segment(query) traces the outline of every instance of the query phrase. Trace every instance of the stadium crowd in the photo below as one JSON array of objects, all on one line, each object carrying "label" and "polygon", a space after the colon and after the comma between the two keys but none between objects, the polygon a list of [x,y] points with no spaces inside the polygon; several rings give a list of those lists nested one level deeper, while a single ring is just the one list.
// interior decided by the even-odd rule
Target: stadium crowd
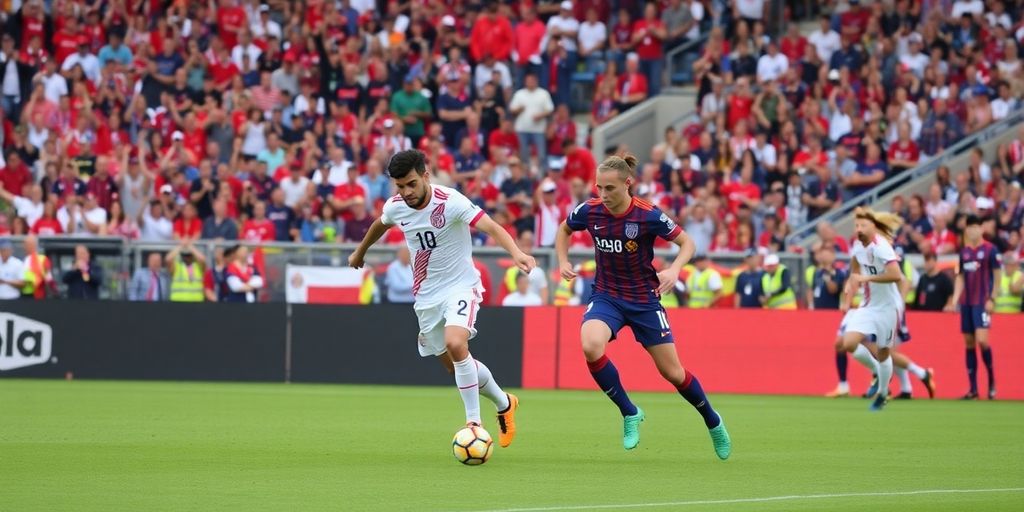
[{"label": "stadium crowd", "polygon": [[[519,239],[539,248],[553,245],[555,228],[573,206],[588,198],[597,161],[569,107],[576,72],[594,73],[590,129],[661,91],[667,50],[707,35],[693,66],[699,98],[699,121],[668,130],[643,160],[636,194],[657,203],[695,238],[700,253],[782,250],[789,231],[1012,113],[1024,95],[1024,69],[1018,56],[1024,40],[1021,1],[965,0],[832,1],[816,5],[828,12],[807,37],[791,22],[778,38],[765,31],[765,0],[571,1],[512,4],[430,0],[405,4],[356,0],[294,2],[14,1],[4,3],[0,44],[0,147],[0,234],[119,236],[146,241],[236,240],[256,244],[267,241],[358,242],[393,191],[383,170],[391,153],[414,146],[425,152],[438,182],[458,187]],[[906,251],[949,251],[965,209],[989,211],[1003,249],[1020,251],[1024,152],[1019,140],[1001,149],[996,162],[976,159],[967,178],[939,171],[936,198],[909,198],[893,206],[909,218],[899,241]],[[591,238],[577,233],[573,246],[590,247]],[[393,229],[384,242],[402,244],[401,233]],[[822,238],[840,240],[821,225]]]}]

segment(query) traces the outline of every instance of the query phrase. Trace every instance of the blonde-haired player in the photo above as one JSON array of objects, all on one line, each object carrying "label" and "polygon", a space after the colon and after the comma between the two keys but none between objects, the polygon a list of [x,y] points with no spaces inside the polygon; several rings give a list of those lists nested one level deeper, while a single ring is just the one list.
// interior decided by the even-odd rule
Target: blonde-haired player
[{"label": "blonde-haired player", "polygon": [[[856,359],[867,366],[875,366],[879,382],[878,391],[869,408],[874,411],[881,410],[887,402],[889,382],[893,373],[892,349],[895,343],[904,306],[898,283],[903,279],[898,257],[890,241],[903,221],[895,214],[875,212],[867,208],[856,208],[855,213],[855,229],[856,240],[851,250],[851,273],[845,291],[848,301],[863,285],[865,298],[858,308],[848,313],[843,329],[841,343],[844,350],[853,354]],[[877,354],[873,357],[863,343],[872,339],[876,342]]]}]

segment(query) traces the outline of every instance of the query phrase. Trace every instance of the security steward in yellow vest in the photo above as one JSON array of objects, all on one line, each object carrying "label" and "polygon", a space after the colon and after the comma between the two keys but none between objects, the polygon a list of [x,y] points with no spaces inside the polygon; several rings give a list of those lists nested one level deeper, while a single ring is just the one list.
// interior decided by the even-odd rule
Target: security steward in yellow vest
[{"label": "security steward in yellow vest", "polygon": [[797,309],[796,295],[792,287],[790,272],[785,265],[780,264],[779,257],[775,254],[769,254],[764,261],[764,274],[762,278],[762,294],[761,301],[763,306],[768,309],[793,310]]},{"label": "security steward in yellow vest", "polygon": [[1020,268],[1020,263],[1013,251],[1003,254],[1003,269],[1000,280],[996,285],[998,294],[995,303],[994,313],[1020,313],[1022,309],[1022,304],[1024,297],[1024,273]]},{"label": "security steward in yellow vest", "polygon": [[200,251],[196,250],[190,241],[178,245],[166,255],[165,259],[171,278],[171,284],[169,300],[173,302],[203,302],[205,299],[203,277],[204,279],[206,259]]},{"label": "security steward in yellow vest", "polygon": [[50,261],[47,256],[38,253],[38,240],[35,235],[28,235],[23,242],[24,251],[26,255],[23,264],[25,270],[23,278],[24,283],[21,288],[22,298],[32,300],[45,299],[47,288],[53,288],[54,282]]},{"label": "security steward in yellow vest", "polygon": [[711,308],[722,295],[722,277],[715,269],[710,268],[710,261],[706,255],[698,254],[694,259],[694,270],[689,274],[686,284],[689,297],[687,307],[695,309]]}]

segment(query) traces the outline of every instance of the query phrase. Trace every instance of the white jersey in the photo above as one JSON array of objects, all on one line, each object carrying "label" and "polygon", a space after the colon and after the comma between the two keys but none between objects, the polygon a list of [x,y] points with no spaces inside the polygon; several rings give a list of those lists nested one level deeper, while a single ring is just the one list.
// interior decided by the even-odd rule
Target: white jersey
[{"label": "white jersey", "polygon": [[[898,262],[899,259],[890,243],[881,236],[876,236],[875,240],[865,248],[860,240],[855,241],[851,251],[852,256],[859,263],[861,275],[878,275],[885,272],[885,267],[891,262]],[[872,283],[866,283],[863,301],[859,308],[880,309],[898,309],[902,310],[905,306],[900,293],[898,283]]]},{"label": "white jersey", "polygon": [[476,289],[482,291],[479,272],[475,269],[472,259],[472,245],[470,229],[485,213],[464,195],[451,188],[432,184],[429,201],[421,210],[413,209],[399,196],[391,197],[382,208],[381,222],[387,225],[398,225],[403,232],[410,252],[413,256],[413,292],[417,307],[441,303],[455,291]]}]

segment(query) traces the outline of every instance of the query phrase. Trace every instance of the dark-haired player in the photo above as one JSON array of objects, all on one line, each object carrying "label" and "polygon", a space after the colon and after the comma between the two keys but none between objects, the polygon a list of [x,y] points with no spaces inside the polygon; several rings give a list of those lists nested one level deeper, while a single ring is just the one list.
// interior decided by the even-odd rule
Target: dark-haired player
[{"label": "dark-haired player", "polygon": [[414,307],[420,326],[418,341],[420,356],[438,356],[448,371],[453,374],[464,403],[467,425],[481,425],[479,395],[483,394],[498,407],[499,443],[504,448],[511,443],[515,433],[514,415],[519,401],[514,395],[503,392],[487,367],[472,357],[467,342],[476,335],[475,323],[483,292],[480,276],[473,264],[470,228],[474,227],[494,238],[511,256],[522,271],[528,273],[536,266],[534,258],[522,252],[507,232],[457,190],[432,184],[423,154],[416,150],[405,150],[394,155],[386,169],[399,193],[386,201],[380,218],[375,220],[358,247],[348,259],[353,268],[362,268],[366,251],[393,226],[398,225],[403,232],[409,249],[413,256],[413,281]]},{"label": "dark-haired player", "polygon": [[[573,231],[587,230],[594,239],[597,269],[593,292],[583,320],[581,335],[583,350],[591,375],[602,390],[618,407],[624,419],[623,444],[626,450],[635,448],[639,442],[639,425],[644,419],[644,412],[629,399],[615,367],[605,354],[606,346],[624,326],[628,326],[653,359],[659,371],[701,415],[710,433],[717,456],[724,461],[731,454],[731,441],[721,417],[711,406],[697,378],[680,364],[668,318],[659,301],[660,295],[672,289],[684,264],[694,255],[694,242],[664,213],[647,201],[631,196],[630,187],[635,181],[636,157],[610,156],[597,169],[596,182],[599,198],[579,204],[561,225],[556,237],[556,246],[562,278],[573,279],[576,275],[568,259],[569,240]],[[657,273],[652,265],[655,236],[671,241],[679,247],[679,253],[669,267]]]},{"label": "dark-haired player", "polygon": [[982,222],[979,217],[972,215],[967,217],[964,235],[964,245],[959,254],[959,269],[955,282],[953,299],[952,303],[960,305],[961,328],[966,344],[966,364],[970,388],[962,398],[968,400],[978,399],[977,374],[977,353],[974,345],[979,345],[988,376],[988,398],[995,399],[996,391],[992,351],[989,342],[989,331],[998,289],[993,285],[1001,280],[1001,257],[996,246],[982,238]]}]

